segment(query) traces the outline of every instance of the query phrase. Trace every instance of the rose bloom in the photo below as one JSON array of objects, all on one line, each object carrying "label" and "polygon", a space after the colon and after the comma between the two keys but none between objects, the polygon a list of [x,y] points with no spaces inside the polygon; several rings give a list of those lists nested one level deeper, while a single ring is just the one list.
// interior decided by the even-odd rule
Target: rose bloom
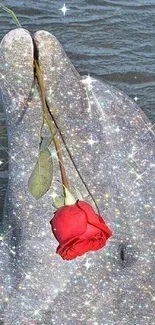
[{"label": "rose bloom", "polygon": [[84,201],[77,200],[75,204],[71,205],[67,205],[60,208],[54,213],[54,217],[50,221],[52,231],[59,244],[57,248],[56,253],[60,255],[64,260],[70,260],[82,255],[89,251],[94,251],[100,249],[105,245],[108,238],[113,235],[111,231],[105,223],[101,216],[98,215],[89,204]]}]

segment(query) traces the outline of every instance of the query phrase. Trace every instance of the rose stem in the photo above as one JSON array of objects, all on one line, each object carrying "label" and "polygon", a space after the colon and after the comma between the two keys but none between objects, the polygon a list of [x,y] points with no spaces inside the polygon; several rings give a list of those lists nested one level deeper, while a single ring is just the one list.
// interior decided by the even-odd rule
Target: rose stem
[{"label": "rose stem", "polygon": [[14,20],[16,25],[18,26],[16,27],[22,28],[22,27],[17,18],[14,12],[15,11],[13,11],[2,4],[0,2],[0,9],[4,10],[5,11],[10,14],[10,15],[13,19]]},{"label": "rose stem", "polygon": [[36,71],[38,82],[40,89],[42,103],[43,113],[43,117],[46,122],[47,123],[53,137],[52,141],[53,141],[55,146],[59,162],[59,164],[61,176],[63,187],[63,191],[65,191],[64,186],[69,190],[69,186],[65,170],[63,162],[63,159],[61,151],[60,143],[58,138],[56,135],[56,131],[50,118],[49,117],[48,109],[46,103],[45,93],[44,84],[42,76],[39,65],[36,59],[34,59],[34,63]]},{"label": "rose stem", "polygon": [[[58,129],[65,146],[68,153],[75,168],[79,176],[88,192],[92,198],[93,202],[94,202],[96,207],[99,214],[100,216],[100,212],[97,204],[93,196],[89,190],[89,189],[83,179],[79,171],[76,166],[71,154],[68,148],[60,131],[58,127]],[[7,12],[11,15],[17,26],[17,27],[22,28],[22,27],[19,22],[14,12],[5,6],[1,4],[0,5],[0,9],[1,9]],[[61,161],[58,156],[59,161],[60,171],[64,170],[61,173],[61,178],[63,173],[62,183],[65,184],[66,182],[66,186],[69,190],[69,187],[66,175],[65,170],[63,166],[62,155],[61,157]],[[44,124],[44,120],[43,120],[40,132],[40,135]],[[46,103],[45,100],[45,92],[43,92],[44,102]],[[47,106],[48,105],[45,105],[46,112],[47,110],[48,112]],[[60,161],[62,162],[62,168],[61,170]],[[57,156],[58,154],[61,151],[57,151]],[[53,128],[53,123],[52,125],[52,130]],[[54,141],[54,136],[53,138],[53,143]],[[67,181],[64,181],[64,177],[65,179]],[[34,45],[35,47],[35,43],[34,41]],[[43,85],[43,81],[42,79],[42,83]],[[52,135],[53,137],[53,132]],[[63,189],[64,191],[64,186]],[[37,64],[37,61],[36,62]],[[41,73],[40,74],[41,76]],[[54,134],[55,136],[55,133]]]}]

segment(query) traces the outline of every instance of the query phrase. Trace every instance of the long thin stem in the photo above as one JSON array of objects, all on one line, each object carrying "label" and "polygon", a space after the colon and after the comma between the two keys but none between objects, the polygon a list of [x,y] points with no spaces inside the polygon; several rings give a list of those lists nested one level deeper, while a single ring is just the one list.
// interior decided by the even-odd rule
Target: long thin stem
[{"label": "long thin stem", "polygon": [[4,10],[5,11],[10,14],[13,19],[15,22],[17,26],[17,27],[22,28],[22,27],[17,18],[14,12],[13,11],[2,4],[0,2],[0,9]]},{"label": "long thin stem", "polygon": [[[61,174],[62,183],[69,191],[69,186],[65,170],[63,163],[63,158],[62,156],[60,143],[58,138],[56,135],[56,130],[49,116],[48,109],[46,103],[45,93],[44,84],[42,76],[39,65],[38,64],[36,59],[34,59],[34,63],[38,80],[38,84],[39,84],[42,102],[43,113],[43,117],[45,120],[50,130],[53,137],[53,139],[52,139],[54,143],[58,157],[60,170]],[[64,188],[63,186],[63,190],[64,192]]]},{"label": "long thin stem", "polygon": [[[37,71],[37,67],[38,69],[38,84],[40,79],[40,81],[42,85],[42,87],[40,87],[41,93],[44,112],[43,116],[43,120],[40,132],[40,137],[44,122],[44,118],[45,119],[49,127],[53,137],[53,141],[55,145],[58,157],[61,174],[62,182],[69,190],[69,187],[64,167],[62,158],[61,149],[59,142],[59,140],[55,137],[56,133],[56,132],[52,123],[50,119],[49,120],[48,108],[47,103],[46,105],[44,86],[42,76],[39,67],[39,65],[37,64],[37,60],[33,60]],[[53,117],[53,119],[55,124],[59,132],[64,144],[67,151],[76,170],[80,178],[88,192],[94,202],[98,212],[100,215],[100,212],[97,204],[87,185],[84,181],[78,169],[77,168],[72,156],[68,148],[60,131],[56,124],[56,122]],[[22,27],[17,18],[14,12],[2,4],[0,2],[0,8],[10,14],[14,21],[17,26],[17,27],[22,28]],[[63,189],[64,191],[64,186]]]},{"label": "long thin stem", "polygon": [[77,173],[86,189],[93,201],[95,205],[99,215],[101,214],[98,206],[95,200],[93,195],[90,191],[80,172],[75,163],[71,153],[62,134],[60,128],[59,130],[59,126],[58,126],[56,121],[49,107],[48,106],[47,102],[46,104],[47,106],[50,111],[49,112],[56,127],[58,132],[59,132],[60,135],[64,145],[71,160],[75,169],[77,172]]}]

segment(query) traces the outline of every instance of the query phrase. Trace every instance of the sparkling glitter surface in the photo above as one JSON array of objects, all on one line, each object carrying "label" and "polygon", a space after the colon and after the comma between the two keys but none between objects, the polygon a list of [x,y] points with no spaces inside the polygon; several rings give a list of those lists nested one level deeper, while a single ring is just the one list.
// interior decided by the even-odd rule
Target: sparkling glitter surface
[{"label": "sparkling glitter surface", "polygon": [[[50,148],[54,163],[54,178],[52,187],[44,197],[37,201],[29,195],[27,183],[38,156],[39,133],[42,121],[41,112],[41,103],[37,88],[34,85],[32,99],[27,100],[33,84],[33,49],[30,34],[25,30],[17,29],[7,34],[2,41],[0,50],[1,68],[1,87],[7,120],[9,140],[9,183],[1,237],[1,269],[0,273],[1,297],[1,313],[5,325],[81,325],[135,325],[155,325],[153,313],[155,301],[154,284],[154,246],[155,194],[155,130],[140,108],[131,99],[112,87],[88,76],[81,78],[69,60],[56,38],[47,32],[41,30],[35,34],[34,38],[38,48],[40,66],[44,79],[47,101],[59,129],[64,138],[67,150],[60,136],[66,170],[71,187],[76,187],[82,194],[84,199],[93,205],[93,201],[82,181],[84,181],[97,202],[101,214],[114,235],[108,241],[106,247],[98,251],[88,253],[71,261],[64,261],[55,253],[57,242],[51,233],[49,221],[53,213],[52,200],[53,191],[61,194],[60,178],[57,159],[54,148]],[[77,172],[70,157],[74,160],[81,177]],[[44,127],[44,135],[49,135],[48,130]]]}]

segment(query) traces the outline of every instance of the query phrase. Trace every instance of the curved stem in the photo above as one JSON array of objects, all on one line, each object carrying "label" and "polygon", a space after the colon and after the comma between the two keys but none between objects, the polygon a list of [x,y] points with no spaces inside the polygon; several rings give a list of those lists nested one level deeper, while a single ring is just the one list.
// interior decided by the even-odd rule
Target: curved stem
[{"label": "curved stem", "polygon": [[[49,123],[50,119],[49,118],[48,109],[45,98],[45,94],[43,81],[39,66],[37,62],[38,61],[34,59],[34,64],[35,66],[38,79],[38,83],[40,87],[42,101],[43,111],[44,111],[43,116],[43,120],[40,132],[40,136],[41,135],[41,131],[44,123],[44,119],[45,119],[48,125],[50,130],[53,137],[53,141],[57,152],[59,163],[62,181],[62,183],[69,191],[69,186],[64,168],[63,163],[60,144],[59,145],[59,141],[55,136],[55,132],[56,134],[54,127],[52,123]],[[88,192],[94,202],[98,212],[100,215],[100,212],[97,204],[94,198],[86,184],[83,179],[78,169],[77,168],[72,156],[68,148],[60,131],[58,127],[60,135],[62,139],[73,164],[80,178]],[[7,12],[11,15],[17,26],[17,27],[22,28],[13,10],[11,10],[2,4],[0,2],[0,9],[1,9]],[[34,39],[32,37],[34,44],[35,45]],[[63,190],[64,192],[64,188],[63,186]]]},{"label": "curved stem", "polygon": [[13,19],[14,20],[16,25],[18,26],[16,27],[22,28],[22,27],[17,18],[13,10],[12,10],[8,8],[2,4],[0,2],[0,9],[4,10],[5,11],[10,14]]},{"label": "curved stem", "polygon": [[[59,128],[59,126],[58,126],[56,121],[51,111],[49,111],[49,113],[51,116],[52,120],[53,120],[56,127],[60,135],[66,150],[73,164],[78,175],[86,189],[88,193],[92,199],[94,203],[99,215],[101,215],[101,213],[95,199],[94,198],[93,194],[92,194],[83,178],[80,172],[75,163],[71,153],[62,134],[61,130]],[[50,110],[50,109],[47,104],[48,109]]]},{"label": "curved stem", "polygon": [[[54,126],[49,116],[48,109],[46,103],[45,93],[43,80],[39,65],[36,59],[34,59],[34,63],[36,71],[37,77],[41,95],[43,112],[43,117],[47,124],[50,130],[53,137],[52,141],[54,142],[55,147],[57,154],[58,157],[60,170],[61,174],[62,183],[69,191],[69,186],[67,178],[66,173],[63,162],[63,158],[62,156],[60,143],[58,138],[56,135],[56,131]],[[63,190],[64,192],[64,188],[63,186]]]}]

